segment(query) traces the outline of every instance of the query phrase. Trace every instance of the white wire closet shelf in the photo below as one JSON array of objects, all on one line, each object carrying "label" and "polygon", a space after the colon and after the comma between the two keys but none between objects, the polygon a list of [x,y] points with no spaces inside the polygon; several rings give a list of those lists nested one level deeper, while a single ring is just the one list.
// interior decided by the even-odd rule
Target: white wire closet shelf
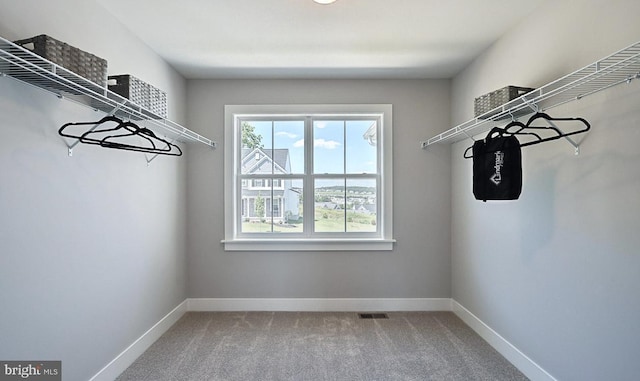
[{"label": "white wire closet shelf", "polygon": [[9,77],[52,93],[61,98],[67,99],[120,118],[142,121],[147,128],[170,139],[186,143],[199,142],[213,148],[217,147],[215,142],[163,117],[157,115],[152,112],[109,90],[105,86],[101,86],[66,69],[44,58],[5,39],[0,37],[0,75]]},{"label": "white wire closet shelf", "polygon": [[494,121],[518,117],[538,111],[542,112],[589,95],[622,83],[629,83],[634,79],[640,79],[640,41],[630,46],[596,62],[506,103],[475,118],[456,126],[421,143],[422,148],[426,148],[432,144],[448,142],[453,143],[486,131],[495,126]]}]

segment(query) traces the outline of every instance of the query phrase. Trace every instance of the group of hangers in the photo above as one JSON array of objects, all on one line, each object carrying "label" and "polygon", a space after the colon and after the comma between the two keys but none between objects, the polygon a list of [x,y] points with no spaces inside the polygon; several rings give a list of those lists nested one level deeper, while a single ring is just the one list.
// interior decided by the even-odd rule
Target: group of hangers
[{"label": "group of hangers", "polygon": [[[495,127],[486,135],[486,140],[501,137],[519,136],[528,140],[519,144],[522,147],[541,143],[580,133],[587,132],[591,126],[585,119],[579,117],[557,118],[552,117],[545,113],[537,112],[531,116],[527,122],[523,123],[514,119],[503,128]],[[573,121],[578,122],[584,126],[582,128],[568,132],[564,132],[555,126],[556,121],[560,122]],[[470,146],[464,151],[463,158],[473,158],[473,155],[467,155],[474,146]],[[547,121],[547,126],[535,126],[534,121],[543,120]]]},{"label": "group of hangers", "polygon": [[[59,135],[70,138],[77,138],[81,143],[98,145],[102,147],[155,154],[178,156],[183,155],[180,147],[164,139],[157,136],[154,132],[147,128],[141,127],[130,121],[124,121],[117,117],[109,115],[96,122],[73,122],[64,124],[58,131]],[[94,126],[81,133],[74,135],[64,131],[71,126],[83,126],[86,125]],[[134,139],[137,137],[141,139]]]}]

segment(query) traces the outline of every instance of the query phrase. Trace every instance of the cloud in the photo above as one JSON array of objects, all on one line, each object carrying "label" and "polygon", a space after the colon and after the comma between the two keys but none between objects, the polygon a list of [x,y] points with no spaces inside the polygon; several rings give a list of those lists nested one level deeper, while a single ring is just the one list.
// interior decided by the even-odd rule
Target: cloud
[{"label": "cloud", "polygon": [[288,138],[293,139],[299,136],[293,133],[282,131],[275,133],[276,136],[284,136]]},{"label": "cloud", "polygon": [[341,145],[341,143],[337,142],[338,141],[319,139],[315,139],[314,142],[314,147],[318,147],[328,149],[334,149]]},{"label": "cloud", "polygon": [[[327,149],[335,149],[341,145],[341,143],[336,141],[331,140],[319,139],[315,139],[314,142],[314,147],[322,148]],[[303,139],[296,141],[293,145],[293,147],[299,148],[304,147],[304,139]]]}]

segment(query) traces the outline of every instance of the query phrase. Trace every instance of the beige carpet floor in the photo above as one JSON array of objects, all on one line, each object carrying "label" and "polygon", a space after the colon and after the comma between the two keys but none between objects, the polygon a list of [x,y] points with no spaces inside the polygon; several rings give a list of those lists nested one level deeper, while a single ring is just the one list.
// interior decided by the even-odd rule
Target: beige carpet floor
[{"label": "beige carpet floor", "polygon": [[247,381],[258,380],[378,380],[382,381],[391,380],[525,380],[528,379],[451,312],[390,312],[387,319],[360,319],[356,313],[345,312],[325,313],[301,312],[190,312],[185,315],[116,380],[122,381],[201,380]]}]

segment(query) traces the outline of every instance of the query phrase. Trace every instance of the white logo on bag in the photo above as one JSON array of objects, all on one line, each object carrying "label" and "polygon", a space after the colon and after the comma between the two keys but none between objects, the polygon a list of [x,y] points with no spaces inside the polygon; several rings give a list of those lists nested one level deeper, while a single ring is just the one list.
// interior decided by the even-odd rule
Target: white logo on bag
[{"label": "white logo on bag", "polygon": [[496,152],[495,153],[495,163],[494,167],[495,169],[495,173],[494,175],[490,177],[490,179],[494,184],[498,185],[500,184],[502,179],[501,175],[501,171],[502,167],[504,164],[504,154],[502,151],[498,151]]}]

